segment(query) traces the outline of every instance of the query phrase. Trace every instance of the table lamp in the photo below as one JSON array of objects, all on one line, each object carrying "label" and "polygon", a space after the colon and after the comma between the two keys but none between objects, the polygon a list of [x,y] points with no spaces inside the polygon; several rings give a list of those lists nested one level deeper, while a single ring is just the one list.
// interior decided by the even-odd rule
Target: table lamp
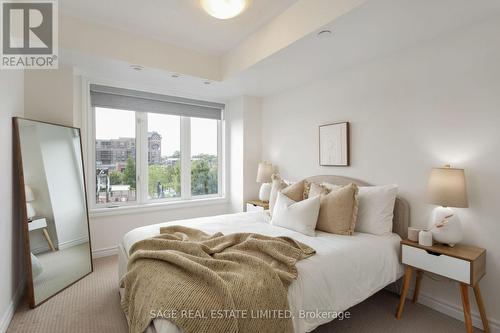
[{"label": "table lamp", "polygon": [[259,200],[266,202],[270,201],[269,200],[271,189],[271,181],[272,181],[271,177],[273,173],[273,167],[271,163],[265,161],[260,163],[259,162],[257,176],[256,182],[262,183],[259,193]]},{"label": "table lamp", "polygon": [[26,204],[27,214],[28,220],[31,220],[36,214],[36,213],[31,203],[35,199],[34,194],[30,186],[26,185],[25,186],[25,192]]},{"label": "table lamp", "polygon": [[451,168],[450,164],[442,168],[433,168],[430,174],[428,182],[428,195],[429,203],[439,205],[433,210],[428,226],[433,235],[433,239],[440,243],[447,244],[453,246],[461,241],[463,237],[462,227],[459,218],[450,207],[467,208],[468,204],[466,185],[465,174],[463,169]]}]

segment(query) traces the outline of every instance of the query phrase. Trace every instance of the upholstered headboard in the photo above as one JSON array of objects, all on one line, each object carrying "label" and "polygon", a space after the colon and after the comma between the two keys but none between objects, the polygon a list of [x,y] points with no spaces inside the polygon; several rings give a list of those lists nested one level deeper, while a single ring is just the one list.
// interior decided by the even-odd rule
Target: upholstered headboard
[{"label": "upholstered headboard", "polygon": [[[395,201],[393,224],[393,232],[398,233],[404,240],[407,236],[407,232],[410,220],[410,210],[408,202],[404,199],[398,196]],[[307,181],[320,183],[325,182],[338,185],[346,185],[350,183],[353,183],[359,186],[370,186],[371,184],[355,179],[347,177],[330,175],[319,175],[306,178]]]}]

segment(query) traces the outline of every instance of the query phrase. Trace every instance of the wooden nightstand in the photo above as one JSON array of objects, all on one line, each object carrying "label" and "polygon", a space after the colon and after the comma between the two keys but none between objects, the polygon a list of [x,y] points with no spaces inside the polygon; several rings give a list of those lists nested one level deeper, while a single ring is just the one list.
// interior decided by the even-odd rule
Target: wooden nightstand
[{"label": "wooden nightstand", "polygon": [[473,332],[468,291],[468,286],[473,288],[476,300],[485,332],[490,332],[485,309],[479,286],[479,282],[486,272],[486,250],[481,248],[471,246],[459,245],[452,247],[446,245],[422,246],[415,242],[408,240],[403,240],[401,243],[401,255],[402,263],[406,265],[403,287],[396,316],[397,320],[401,318],[413,271],[416,270],[416,281],[413,298],[413,302],[417,302],[420,289],[422,276],[424,271],[436,274],[450,279],[460,283],[460,288],[464,315],[467,332]]},{"label": "wooden nightstand", "polygon": [[268,210],[269,208],[269,202],[265,202],[260,200],[250,200],[252,201],[247,201],[246,206],[246,210],[247,212],[256,211],[261,211]]}]

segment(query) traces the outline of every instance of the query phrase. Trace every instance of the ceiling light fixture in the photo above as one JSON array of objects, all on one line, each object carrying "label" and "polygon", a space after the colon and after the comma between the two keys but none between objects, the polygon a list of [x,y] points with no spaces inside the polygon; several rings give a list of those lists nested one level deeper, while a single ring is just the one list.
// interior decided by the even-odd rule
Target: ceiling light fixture
[{"label": "ceiling light fixture", "polygon": [[216,18],[221,19],[229,19],[239,15],[249,6],[249,0],[201,0],[201,5],[204,10],[210,15]]}]

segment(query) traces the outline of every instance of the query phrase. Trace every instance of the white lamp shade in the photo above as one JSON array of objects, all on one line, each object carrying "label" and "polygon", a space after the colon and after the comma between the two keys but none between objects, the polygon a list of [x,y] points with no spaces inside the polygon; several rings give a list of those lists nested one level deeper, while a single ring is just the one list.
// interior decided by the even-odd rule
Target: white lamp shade
[{"label": "white lamp shade", "polygon": [[25,185],[25,193],[26,201],[29,202],[34,201],[35,197],[33,192],[29,185]]},{"label": "white lamp shade", "polygon": [[32,205],[28,202],[27,204],[26,202],[27,215],[28,219],[29,219],[33,218],[36,214],[36,213]]},{"label": "white lamp shade", "polygon": [[260,164],[259,162],[257,177],[256,181],[260,183],[270,183],[273,172],[273,167],[271,163],[267,162],[261,162]]},{"label": "white lamp shade", "polygon": [[465,174],[463,169],[457,169],[447,166],[443,168],[434,168],[431,172],[428,183],[428,198],[430,203],[446,207],[453,207],[468,208],[468,202],[466,186]]}]

